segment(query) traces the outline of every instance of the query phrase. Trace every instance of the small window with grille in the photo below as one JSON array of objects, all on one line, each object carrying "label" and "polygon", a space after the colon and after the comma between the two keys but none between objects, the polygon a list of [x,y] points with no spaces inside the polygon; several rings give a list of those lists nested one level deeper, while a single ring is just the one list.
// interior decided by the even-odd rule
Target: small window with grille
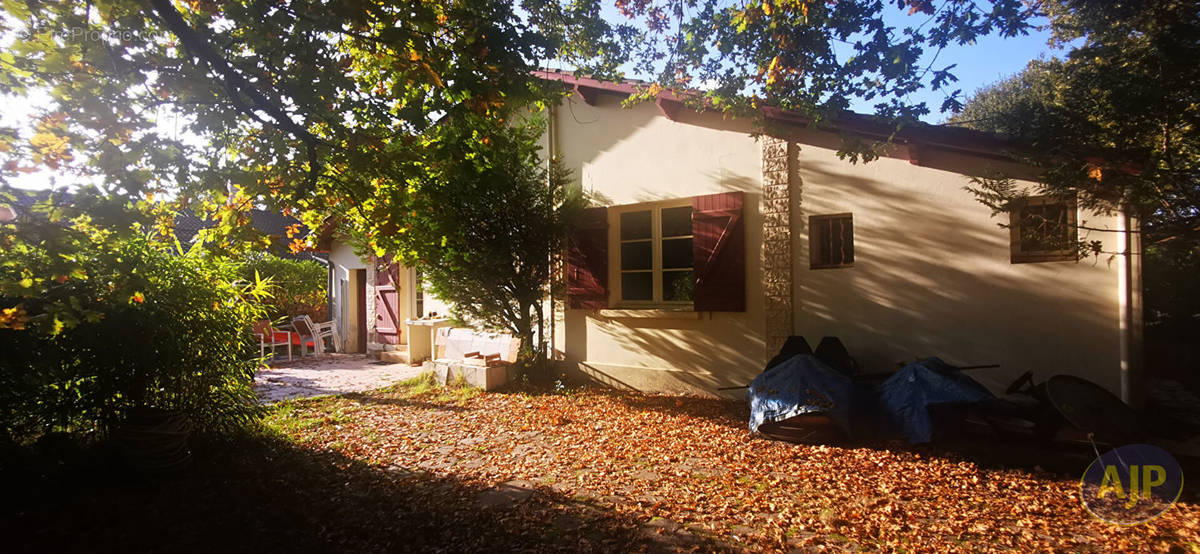
[{"label": "small window with grille", "polygon": [[852,267],[854,262],[854,247],[852,213],[810,216],[809,222],[810,244],[810,269],[824,269]]},{"label": "small window with grille", "polygon": [[1075,199],[1071,197],[1035,196],[1018,201],[1010,215],[1011,249],[1011,263],[1049,262],[1058,261],[1074,261],[1078,259],[1077,209]]}]

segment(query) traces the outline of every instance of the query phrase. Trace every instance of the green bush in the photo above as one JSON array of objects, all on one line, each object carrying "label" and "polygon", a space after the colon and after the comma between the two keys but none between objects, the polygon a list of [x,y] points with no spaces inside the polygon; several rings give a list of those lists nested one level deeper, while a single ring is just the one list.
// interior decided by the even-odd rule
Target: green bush
[{"label": "green bush", "polygon": [[256,274],[264,279],[269,279],[271,284],[270,291],[271,297],[265,301],[269,317],[273,320],[284,318],[288,319],[301,315],[309,315],[316,321],[327,321],[326,294],[327,268],[318,262],[310,260],[294,260],[282,258],[266,253],[255,253],[247,257],[240,273],[243,279],[253,282]]},{"label": "green bush", "polygon": [[253,390],[253,375],[261,360],[249,327],[265,313],[257,300],[264,293],[265,283],[237,284],[239,264],[208,258],[198,248],[184,254],[136,234],[122,237],[90,225],[85,217],[72,222],[19,220],[17,225],[0,225],[0,353],[0,415],[9,439],[20,444],[52,431],[104,435],[137,408],[150,407],[180,411],[196,432],[219,432],[242,426],[262,415]]}]

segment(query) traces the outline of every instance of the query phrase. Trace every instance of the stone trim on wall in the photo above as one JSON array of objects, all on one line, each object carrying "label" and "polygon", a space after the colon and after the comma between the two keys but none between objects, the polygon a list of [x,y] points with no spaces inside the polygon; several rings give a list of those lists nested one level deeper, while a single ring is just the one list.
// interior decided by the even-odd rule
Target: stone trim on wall
[{"label": "stone trim on wall", "polygon": [[367,335],[368,351],[382,349],[382,345],[379,345],[376,334],[376,306],[375,291],[377,258],[373,255],[369,255],[366,261],[366,270],[365,274],[366,282],[365,293],[367,297],[366,302]]},{"label": "stone trim on wall", "polygon": [[800,185],[796,168],[797,146],[788,140],[764,135],[761,140],[762,148],[762,176],[763,190],[760,207],[763,222],[761,259],[761,275],[764,298],[765,326],[765,342],[764,363],[777,353],[787,337],[793,334],[793,291],[792,240],[791,233],[793,182],[798,195]]}]

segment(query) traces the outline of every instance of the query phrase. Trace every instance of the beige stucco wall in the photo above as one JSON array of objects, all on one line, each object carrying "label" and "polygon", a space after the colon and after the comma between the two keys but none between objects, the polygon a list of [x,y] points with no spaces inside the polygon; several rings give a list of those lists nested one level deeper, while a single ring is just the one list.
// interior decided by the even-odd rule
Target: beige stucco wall
[{"label": "beige stucco wall", "polygon": [[[1022,372],[1032,369],[1041,378],[1058,373],[1080,374],[1116,392],[1120,384],[1118,259],[1011,265],[1008,232],[965,188],[971,176],[991,167],[1019,168],[986,158],[924,148],[919,166],[897,156],[857,165],[836,158],[837,136],[793,129],[797,148],[793,189],[792,236],[794,329],[815,347],[823,335],[839,336],[867,371],[888,371],[917,357],[936,355],[956,364],[1002,364],[1000,369],[975,371],[971,374],[996,391]],[[600,205],[619,205],[738,190],[745,192],[747,289],[746,313],[699,313],[690,318],[628,317],[612,312],[556,309],[555,348],[566,370],[579,370],[603,382],[647,390],[684,390],[713,393],[717,387],[745,384],[762,370],[765,332],[761,274],[762,234],[762,148],[748,124],[709,114],[682,113],[678,122],[666,118],[651,102],[623,110],[618,97],[601,94],[595,107],[574,96],[556,109],[554,149],[576,180]],[[853,269],[809,270],[808,215],[853,212],[856,258]],[[1080,239],[1103,241],[1106,252],[1116,251],[1116,234],[1080,229]],[[1116,218],[1079,214],[1082,226],[1116,229]],[[609,281],[618,278],[616,251],[610,247]]]},{"label": "beige stucco wall", "polygon": [[[932,149],[922,149],[919,167],[902,157],[886,157],[867,164],[853,165],[836,157],[837,137],[804,131],[794,136],[799,143],[798,166],[802,192],[802,215],[793,223],[795,328],[815,346],[822,335],[837,335],[866,368],[885,371],[916,357],[936,355],[956,364],[1002,364],[1000,369],[972,371],[972,375],[994,390],[1002,390],[1016,375],[1032,369],[1040,379],[1060,372],[1081,375],[1118,393],[1120,372],[1118,284],[1119,259],[1109,260],[1109,255],[1075,262],[1010,264],[1010,231],[997,225],[1008,221],[1007,214],[995,217],[965,189],[970,177],[992,166],[1016,173],[1021,168],[993,160]],[[809,270],[808,215],[853,212],[855,251],[854,268]],[[1081,240],[1101,240],[1107,253],[1117,251],[1117,233],[1079,230]],[[1079,213],[1080,226],[1116,230],[1117,218]]]},{"label": "beige stucco wall", "polygon": [[350,279],[350,270],[357,269],[365,269],[368,265],[355,254],[352,248],[349,244],[339,241],[334,241],[329,254],[329,259],[334,268],[334,279]]},{"label": "beige stucco wall", "polygon": [[[574,178],[600,205],[621,205],[733,191],[744,191],[747,258],[747,312],[687,314],[683,317],[632,318],[609,312],[573,310],[557,311],[556,346],[568,369],[578,369],[603,382],[640,389],[713,393],[720,386],[744,384],[761,370],[763,346],[763,304],[761,287],[753,277],[759,273],[758,246],[761,242],[761,218],[757,210],[761,189],[760,149],[747,126],[713,115],[683,114],[680,122],[668,120],[651,102],[629,109],[620,109],[618,97],[602,95],[597,106],[590,106],[576,98],[569,99],[556,110],[557,151]],[[618,276],[617,249],[609,248],[609,281],[614,283]]]},{"label": "beige stucco wall", "polygon": [[[329,310],[330,317],[337,321],[344,347],[353,352],[357,345],[353,337],[357,336],[358,330],[357,304],[353,301],[356,283],[354,270],[367,268],[366,264],[356,255],[348,244],[334,241],[330,251],[329,260],[333,270],[332,281],[329,285],[332,303]],[[369,296],[367,304],[371,304]],[[341,285],[345,280],[345,287]]]}]

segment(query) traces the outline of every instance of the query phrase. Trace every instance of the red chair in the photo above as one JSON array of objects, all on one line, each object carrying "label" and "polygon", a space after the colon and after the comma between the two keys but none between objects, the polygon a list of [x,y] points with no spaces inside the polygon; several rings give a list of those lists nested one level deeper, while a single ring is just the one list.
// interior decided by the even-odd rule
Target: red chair
[{"label": "red chair", "polygon": [[272,356],[274,356],[276,347],[281,346],[287,346],[289,362],[292,358],[292,340],[290,340],[292,333],[274,329],[269,321],[261,320],[253,325],[253,331],[255,336],[259,339],[260,347],[260,357],[265,357],[265,349],[269,346],[272,350]]}]

